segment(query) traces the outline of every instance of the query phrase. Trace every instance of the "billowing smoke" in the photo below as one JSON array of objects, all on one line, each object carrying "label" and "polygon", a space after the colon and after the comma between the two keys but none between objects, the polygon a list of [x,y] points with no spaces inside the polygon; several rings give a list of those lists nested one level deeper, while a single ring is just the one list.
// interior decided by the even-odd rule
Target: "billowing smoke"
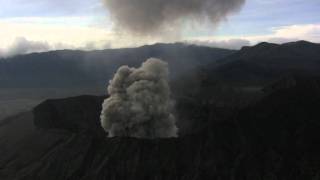
[{"label": "billowing smoke", "polygon": [[245,2],[245,0],[104,0],[105,4],[109,11],[112,18],[119,29],[123,29],[132,33],[143,35],[152,35],[173,29],[176,31],[183,25],[190,22],[202,22],[209,21],[214,24],[215,24],[225,19],[230,14],[239,10]]},{"label": "billowing smoke", "polygon": [[104,101],[101,116],[101,123],[103,128],[109,133],[109,137],[119,136],[122,137],[151,138],[158,138],[177,137],[177,128],[175,124],[175,116],[172,114],[173,102],[170,98],[170,89],[168,83],[168,64],[158,59],[150,58],[139,68],[131,68],[127,66],[120,67],[109,84],[108,89],[109,97]]}]

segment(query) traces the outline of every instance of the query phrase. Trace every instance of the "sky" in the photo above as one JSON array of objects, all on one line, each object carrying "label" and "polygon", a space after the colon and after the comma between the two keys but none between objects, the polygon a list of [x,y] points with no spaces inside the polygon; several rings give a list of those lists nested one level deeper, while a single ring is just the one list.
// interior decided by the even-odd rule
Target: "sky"
[{"label": "sky", "polygon": [[151,44],[157,42],[183,42],[234,49],[238,49],[243,46],[252,45],[264,41],[276,43],[282,43],[299,40],[306,40],[320,43],[320,0],[246,0],[246,2],[239,12],[234,13],[218,24],[204,24],[196,28],[192,26],[186,26],[181,34],[177,37],[163,38],[139,37],[128,34],[119,33],[114,28],[114,23],[110,17],[110,14],[101,0],[88,0],[84,1],[74,0],[0,0],[0,56],[8,56],[19,54],[59,49],[81,49],[85,50],[126,47],[133,47],[145,44]]}]

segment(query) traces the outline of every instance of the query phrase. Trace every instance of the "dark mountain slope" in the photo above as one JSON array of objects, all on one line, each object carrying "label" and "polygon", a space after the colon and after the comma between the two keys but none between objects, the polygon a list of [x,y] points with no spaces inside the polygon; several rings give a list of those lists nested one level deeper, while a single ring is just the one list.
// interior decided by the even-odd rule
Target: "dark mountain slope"
[{"label": "dark mountain slope", "polygon": [[[273,177],[278,177],[278,179],[285,179],[290,175],[292,179],[310,179],[315,178],[319,173],[320,163],[320,157],[318,152],[320,151],[320,123],[319,119],[320,95],[320,78],[292,77],[279,82],[273,89],[272,93],[257,103],[249,107],[240,113],[238,119],[240,125],[247,140],[251,141],[250,150],[250,157],[243,162],[252,160],[258,167],[261,162],[266,162],[269,167],[265,170]],[[279,84],[281,83],[285,84],[285,86]]]},{"label": "dark mountain slope", "polygon": [[297,41],[299,42],[288,43],[280,45],[267,43],[261,43],[255,46],[242,48],[239,52],[235,53],[230,56],[219,61],[220,66],[216,68],[209,68],[209,74],[216,79],[223,82],[229,82],[237,84],[247,84],[245,83],[262,85],[273,80],[276,80],[290,74],[301,73],[305,72],[309,74],[320,75],[320,44],[316,44],[304,41]]},{"label": "dark mountain slope", "polygon": [[121,65],[138,66],[148,58],[153,57],[160,58],[168,62],[171,70],[171,78],[184,72],[190,73],[196,68],[205,66],[209,63],[213,63],[217,60],[227,56],[236,51],[213,48],[188,45],[176,43],[177,44],[159,44],[144,46],[136,48],[114,49],[95,51],[79,51],[65,50],[42,53],[35,53],[26,55],[22,55],[11,58],[0,60],[0,87],[39,87],[43,88],[50,87],[75,87],[80,86],[84,87],[93,86],[105,86],[108,81],[115,72]]},{"label": "dark mountain slope", "polygon": [[[148,140],[128,138],[114,138],[110,139],[95,135],[92,131],[76,131],[65,126],[70,124],[60,121],[55,121],[62,126],[57,126],[41,111],[46,111],[64,115],[58,119],[78,124],[93,123],[92,118],[98,121],[99,117],[93,117],[89,120],[86,116],[79,116],[74,114],[90,114],[94,116],[95,112],[99,111],[100,105],[89,110],[82,104],[96,102],[97,97],[82,96],[64,100],[48,101],[40,106],[54,105],[50,108],[43,108],[39,107],[34,110],[37,121],[37,128],[23,131],[23,135],[16,145],[9,146],[11,138],[15,136],[14,131],[23,128],[16,128],[23,119],[28,119],[27,123],[29,128],[32,118],[23,114],[8,121],[0,127],[6,140],[1,142],[1,147],[11,147],[2,151],[0,162],[0,179],[34,180],[41,179],[51,180],[112,179],[202,179],[246,179],[250,180],[263,179],[280,179],[284,180],[301,179],[316,179],[319,175],[320,164],[319,147],[320,128],[319,121],[320,93],[319,89],[320,81],[316,78],[294,78],[296,82],[289,86],[276,86],[281,88],[275,88],[261,100],[245,109],[236,112],[237,115],[222,121],[217,121],[207,114],[199,114],[201,119],[208,119],[207,123],[202,130],[196,133],[183,136],[177,139],[162,139]],[[188,106],[179,109],[179,113],[196,113]],[[208,106],[208,111],[216,111]],[[94,123],[89,129],[97,125]],[[92,113],[84,111],[93,111]]]}]

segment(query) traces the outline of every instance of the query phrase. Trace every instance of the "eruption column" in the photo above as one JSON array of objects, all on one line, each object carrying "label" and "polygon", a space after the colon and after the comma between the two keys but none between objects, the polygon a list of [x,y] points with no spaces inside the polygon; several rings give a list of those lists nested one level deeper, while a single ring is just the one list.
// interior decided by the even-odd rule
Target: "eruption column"
[{"label": "eruption column", "polygon": [[101,124],[110,137],[118,136],[123,137],[150,138],[162,138],[177,137],[177,128],[175,124],[175,116],[171,113],[173,108],[173,102],[170,98],[170,90],[168,82],[168,64],[160,59],[150,58],[138,68],[131,68],[127,66],[123,66],[119,68],[113,78],[110,82],[108,88],[109,97],[104,101],[101,116]]}]

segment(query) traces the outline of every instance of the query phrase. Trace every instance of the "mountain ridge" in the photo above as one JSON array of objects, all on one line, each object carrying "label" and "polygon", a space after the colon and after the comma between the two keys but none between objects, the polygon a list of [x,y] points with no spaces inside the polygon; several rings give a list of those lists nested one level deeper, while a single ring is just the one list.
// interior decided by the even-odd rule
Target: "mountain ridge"
[{"label": "mountain ridge", "polygon": [[320,69],[320,44],[312,43],[304,41],[299,41],[296,42],[281,44],[282,45],[263,42],[255,46],[242,48],[241,50],[229,56],[218,61],[219,65],[208,69],[210,76],[216,76],[220,81],[233,82],[231,83],[244,82],[251,84],[259,84],[264,85],[278,79],[280,79],[287,75],[291,74],[307,72],[310,74],[319,75]]},{"label": "mountain ridge", "polygon": [[87,52],[74,50],[70,51],[68,50],[54,51],[42,53],[35,53],[26,55],[22,55],[6,59],[0,61],[0,87],[69,87],[71,83],[74,86],[99,86],[104,85],[121,65],[127,65],[136,67],[148,58],[153,57],[162,59],[168,62],[171,70],[171,77],[176,77],[188,71],[192,72],[194,68],[204,66],[230,54],[235,51],[181,44],[156,44],[136,48],[114,49]]}]

